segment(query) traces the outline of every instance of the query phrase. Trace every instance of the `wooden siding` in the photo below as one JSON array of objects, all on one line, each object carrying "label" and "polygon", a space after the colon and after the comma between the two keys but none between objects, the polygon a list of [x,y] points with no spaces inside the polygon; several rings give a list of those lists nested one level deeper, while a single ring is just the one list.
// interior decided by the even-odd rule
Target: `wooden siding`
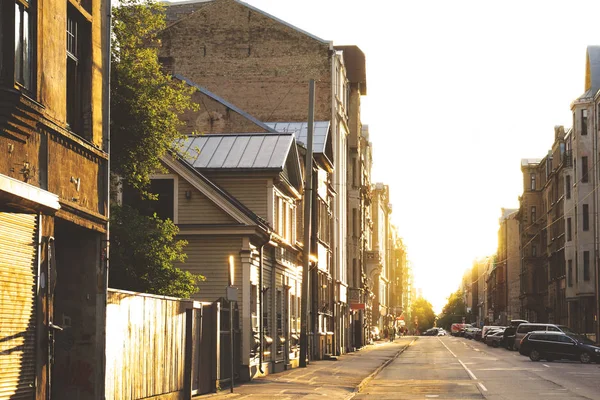
[{"label": "wooden siding", "polygon": [[251,210],[259,216],[268,221],[267,208],[267,202],[268,192],[267,187],[268,181],[266,178],[254,179],[237,179],[214,176],[212,176],[211,179]]},{"label": "wooden siding", "polygon": [[186,308],[191,307],[191,302],[157,296],[120,291],[109,289],[107,296],[107,314],[106,333],[107,337],[106,360],[106,398],[115,400],[124,399],[144,399],[153,397],[183,399],[184,384],[186,317]]},{"label": "wooden siding", "polygon": [[[196,189],[189,183],[183,179],[179,179],[178,200],[178,220],[179,224],[238,224],[233,218],[217,206],[203,194]],[[188,190],[191,194],[191,198],[187,199],[185,194]]]},{"label": "wooden siding", "polygon": [[[241,264],[239,254],[242,249],[242,239],[238,237],[201,237],[189,235],[181,235],[178,238],[188,241],[185,251],[188,257],[185,263],[180,263],[176,264],[177,267],[191,272],[195,274],[200,274],[206,277],[205,281],[199,283],[199,292],[192,296],[194,299],[202,301],[213,302],[225,296],[226,287],[228,284],[228,260],[230,255],[235,256],[235,264],[238,269]],[[242,276],[241,271],[236,271],[235,278],[235,285],[240,289],[239,298],[242,299]]]}]

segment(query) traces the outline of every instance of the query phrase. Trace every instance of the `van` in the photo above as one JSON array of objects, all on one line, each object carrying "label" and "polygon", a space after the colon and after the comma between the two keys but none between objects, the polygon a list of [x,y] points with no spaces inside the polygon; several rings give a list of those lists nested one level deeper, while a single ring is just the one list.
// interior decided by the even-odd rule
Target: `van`
[{"label": "van", "polygon": [[542,331],[559,332],[563,332],[569,334],[577,334],[566,326],[562,325],[558,325],[545,323],[523,323],[518,326],[515,334],[514,347],[517,350],[519,350],[520,342],[526,335],[528,333],[534,331]]}]

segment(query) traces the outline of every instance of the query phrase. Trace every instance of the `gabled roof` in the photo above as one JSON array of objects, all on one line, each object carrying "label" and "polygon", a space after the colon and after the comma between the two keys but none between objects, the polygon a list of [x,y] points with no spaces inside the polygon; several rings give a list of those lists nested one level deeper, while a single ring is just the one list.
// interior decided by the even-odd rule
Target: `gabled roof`
[{"label": "gabled roof", "polygon": [[184,159],[177,155],[171,150],[171,154],[162,158],[163,162],[193,186],[216,204],[226,204],[229,206],[222,209],[226,211],[240,223],[251,224],[255,224],[265,232],[269,232],[271,229],[266,221],[251,210],[234,197],[213,182],[200,172]]},{"label": "gabled roof", "polygon": [[246,134],[215,134],[199,136],[192,136],[182,140],[177,145],[179,153],[195,168],[240,170],[247,169],[254,169],[283,171],[288,157],[295,143],[293,134],[282,134],[248,133]]},{"label": "gabled roof", "polygon": [[173,77],[184,82],[188,85],[195,88],[200,92],[218,102],[222,104],[226,107],[242,116],[268,132],[277,133],[279,132],[269,126],[248,113],[217,95],[211,92],[183,76],[178,74],[174,74]]},{"label": "gabled roof", "polygon": [[[167,23],[171,22],[171,25],[194,12],[198,9],[206,5],[213,3],[218,0],[193,0],[191,1],[186,1],[174,3],[165,3],[167,6]],[[239,0],[231,0],[278,22],[291,28],[315,40],[328,45],[331,42],[320,38],[297,27],[270,14],[249,4]]]},{"label": "gabled roof", "polygon": [[[294,133],[296,141],[302,143],[306,148],[308,132],[308,122],[268,122],[265,124],[279,132]],[[315,121],[313,131],[313,152],[324,154],[326,153],[326,145],[329,133],[330,123],[329,121]]]}]

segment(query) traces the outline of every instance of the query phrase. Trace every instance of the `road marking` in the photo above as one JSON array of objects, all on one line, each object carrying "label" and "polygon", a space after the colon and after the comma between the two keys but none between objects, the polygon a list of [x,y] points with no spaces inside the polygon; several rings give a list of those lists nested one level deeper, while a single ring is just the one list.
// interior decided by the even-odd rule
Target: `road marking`
[{"label": "road marking", "polygon": [[451,354],[456,358],[457,358],[456,354],[454,354],[442,340],[438,338],[438,339]]},{"label": "road marking", "polygon": [[426,398],[437,398],[440,396],[438,395],[425,395]]},{"label": "road marking", "polygon": [[459,362],[468,373],[471,377],[473,380],[477,380],[477,378],[460,359],[458,359]]},{"label": "road marking", "polygon": [[545,367],[548,368],[550,368],[550,366],[545,364],[541,364]]},{"label": "road marking", "polygon": [[478,383],[481,388],[483,391],[487,391],[487,388],[480,382]]}]

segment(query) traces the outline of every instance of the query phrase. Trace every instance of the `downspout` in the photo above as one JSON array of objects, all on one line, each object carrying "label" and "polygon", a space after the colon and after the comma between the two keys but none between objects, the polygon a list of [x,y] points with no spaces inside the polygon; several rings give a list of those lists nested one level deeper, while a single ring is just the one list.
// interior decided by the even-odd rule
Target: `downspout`
[{"label": "downspout", "polygon": [[106,197],[105,202],[107,223],[106,224],[105,245],[103,257],[105,266],[104,269],[104,284],[102,297],[103,299],[103,304],[102,351],[102,375],[103,385],[96,385],[100,387],[99,398],[104,399],[106,395],[106,335],[108,284],[109,280],[109,258],[110,236],[110,194],[111,190],[110,179],[110,121],[111,115],[110,111],[111,63],[112,4],[111,0],[102,3],[106,6],[106,16],[105,41],[104,45],[105,47],[103,65],[104,76],[103,89],[104,93],[103,100],[103,129],[104,133],[103,137],[105,150],[107,157],[104,188]]},{"label": "downspout", "polygon": [[269,232],[266,241],[260,245],[259,256],[260,257],[259,264],[260,264],[259,269],[259,324],[260,328],[259,333],[259,341],[260,345],[259,358],[259,370],[261,374],[265,373],[262,368],[263,361],[264,345],[264,332],[263,315],[264,311],[263,300],[263,280],[264,258],[264,246],[268,244],[271,240],[272,236],[272,232]]},{"label": "downspout", "polygon": [[[599,292],[598,255],[598,204],[597,206],[598,198],[596,191],[598,183],[598,170],[596,167],[598,160],[593,165],[594,174],[593,172],[594,191],[593,204],[594,208],[593,212],[594,220],[594,255],[595,289],[595,325],[596,342],[600,334],[599,318],[600,312]],[[596,100],[593,103],[595,107],[593,107],[594,119],[594,131],[592,136],[593,140],[594,158],[598,157],[598,140],[597,136],[598,132],[598,113]]]}]

